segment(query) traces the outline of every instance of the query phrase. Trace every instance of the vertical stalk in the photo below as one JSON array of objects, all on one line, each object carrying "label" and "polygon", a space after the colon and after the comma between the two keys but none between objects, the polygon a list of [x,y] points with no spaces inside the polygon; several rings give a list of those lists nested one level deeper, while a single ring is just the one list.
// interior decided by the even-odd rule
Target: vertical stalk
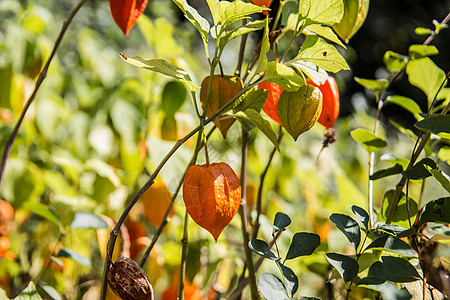
[{"label": "vertical stalk", "polygon": [[248,226],[247,213],[246,190],[246,177],[247,161],[248,139],[248,134],[242,127],[242,146],[241,169],[240,183],[241,185],[241,205],[239,211],[241,217],[243,241],[244,253],[245,251],[246,264],[249,275],[251,292],[251,299],[255,300],[259,299],[254,270],[252,255],[250,248],[248,247],[249,239]]},{"label": "vertical stalk", "polygon": [[188,225],[189,215],[186,209],[185,213],[184,222],[183,233],[183,237],[181,241],[182,245],[182,254],[180,266],[180,270],[179,289],[179,300],[184,300],[184,279],[185,275],[187,258],[188,252]]},{"label": "vertical stalk", "polygon": [[53,48],[48,58],[35,83],[34,89],[25,103],[21,114],[10,136],[7,140],[4,147],[0,164],[0,191],[2,185],[4,172],[5,170],[7,161],[14,142],[25,116],[29,108],[35,99],[37,93],[41,85],[45,79],[50,65],[67,30],[73,19],[82,6],[87,0],[80,0],[76,7],[72,11],[68,17],[63,23],[63,25],[54,44]]}]

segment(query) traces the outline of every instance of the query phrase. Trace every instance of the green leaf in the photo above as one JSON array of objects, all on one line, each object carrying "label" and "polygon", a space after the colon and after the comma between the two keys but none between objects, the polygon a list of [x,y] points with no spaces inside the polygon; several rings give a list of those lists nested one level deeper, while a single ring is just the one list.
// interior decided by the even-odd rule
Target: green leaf
[{"label": "green leaf", "polygon": [[406,260],[402,258],[398,257],[388,256],[381,256],[382,262],[379,261],[374,263],[369,270],[369,275],[378,278],[398,283],[410,282],[422,279],[421,278],[414,266]]},{"label": "green leaf", "polygon": [[369,245],[368,245],[364,251],[371,249],[382,250],[395,253],[402,256],[409,257],[414,257],[418,254],[406,243],[402,240],[396,237],[388,235],[389,236],[384,236],[376,239]]},{"label": "green leaf", "polygon": [[431,29],[422,27],[416,27],[414,31],[416,33],[414,34],[421,35],[429,35],[433,34],[433,31]]},{"label": "green leaf", "polygon": [[299,232],[294,234],[286,256],[285,260],[292,259],[301,256],[306,256],[311,255],[320,244],[320,239],[319,235],[311,233],[305,232]]},{"label": "green leaf", "polygon": [[375,180],[393,175],[399,174],[403,172],[403,167],[401,166],[403,165],[397,164],[394,166],[386,169],[380,170],[378,171],[369,176],[370,181],[371,180]]},{"label": "green leaf", "polygon": [[275,255],[270,249],[268,245],[265,241],[257,239],[254,240],[250,241],[249,242],[249,247],[252,251],[261,256],[272,260],[279,260],[280,258]]},{"label": "green leaf", "polygon": [[386,101],[386,104],[389,103],[395,104],[400,106],[408,111],[413,114],[420,114],[422,111],[419,105],[413,100],[407,97],[401,96],[389,96]]},{"label": "green leaf", "polygon": [[99,159],[94,158],[86,161],[85,166],[87,170],[95,171],[98,175],[107,179],[115,186],[113,187],[119,187],[120,185],[120,180],[115,171],[113,167],[105,162]]},{"label": "green leaf", "polygon": [[224,48],[227,43],[233,39],[239,36],[264,28],[266,24],[266,20],[262,20],[258,20],[250,22],[235,28],[231,30],[226,31],[221,37],[220,40],[220,48]]},{"label": "green leaf", "polygon": [[52,207],[46,205],[38,202],[27,202],[24,204],[24,208],[42,217],[58,226],[61,226],[61,223],[60,218]]},{"label": "green leaf", "polygon": [[70,226],[71,229],[75,229],[79,228],[86,229],[96,229],[107,228],[108,224],[102,219],[98,216],[92,213],[83,211],[79,211],[81,212],[77,212]]},{"label": "green leaf", "polygon": [[374,277],[365,277],[358,281],[357,286],[365,287],[372,290],[380,292],[383,292],[391,288],[396,288],[394,284],[386,280]]},{"label": "green leaf", "polygon": [[300,87],[305,85],[305,80],[299,75],[291,68],[283,64],[273,61],[272,61],[267,64],[267,69],[265,74],[262,80],[263,81],[273,82],[278,84],[283,87],[285,91],[292,92],[297,91]]},{"label": "green leaf", "polygon": [[268,62],[267,56],[267,52],[268,52],[270,48],[269,35],[269,22],[267,17],[265,20],[265,24],[263,36],[261,42],[261,47],[259,55],[259,60],[258,65],[256,70],[256,74],[260,74],[262,72],[266,70]]},{"label": "green leaf", "polygon": [[340,21],[344,13],[344,6],[342,0],[299,0],[299,10],[304,16],[313,21],[326,25],[332,25]]},{"label": "green leaf", "polygon": [[415,127],[423,131],[438,135],[439,136],[444,137],[442,138],[450,139],[450,115],[433,115],[418,122],[414,124]]},{"label": "green leaf", "polygon": [[91,263],[89,259],[83,255],[71,249],[63,247],[63,248],[60,249],[57,255],[57,256],[69,258],[80,264],[80,265],[89,266],[91,265]]},{"label": "green leaf", "polygon": [[362,86],[369,89],[375,93],[376,95],[380,96],[381,94],[388,86],[389,85],[388,80],[384,79],[380,79],[376,80],[366,79],[355,77],[355,81]]},{"label": "green leaf", "polygon": [[279,262],[277,262],[277,264],[281,270],[283,276],[284,282],[284,284],[290,296],[294,295],[298,289],[299,285],[298,278],[293,271],[293,270],[283,264]]},{"label": "green leaf", "polygon": [[176,66],[172,65],[164,59],[155,59],[145,60],[140,57],[126,57],[125,55],[121,54],[122,59],[127,62],[133,65],[152,71],[156,72],[172,77],[181,81],[186,84],[191,91],[194,92],[199,88],[192,82],[188,73],[182,69]]},{"label": "green leaf", "polygon": [[286,289],[282,281],[277,277],[271,273],[264,273],[258,278],[257,283],[259,289],[264,297],[268,300],[290,300],[286,292]]},{"label": "green leaf", "polygon": [[217,5],[217,14],[223,29],[223,30],[235,22],[243,19],[247,17],[252,14],[261,12],[269,9],[258,6],[251,3],[247,3],[240,0],[237,0],[232,2],[224,1],[220,1]]},{"label": "green leaf", "polygon": [[218,11],[218,6],[216,1],[214,0],[206,0],[207,3],[210,11],[213,18],[213,20],[214,24],[218,25],[220,21]]},{"label": "green leaf", "polygon": [[349,70],[349,67],[346,61],[336,49],[334,46],[328,43],[323,39],[317,36],[307,36],[298,54],[290,63],[294,62],[298,60],[308,61],[313,63],[319,67],[327,71],[335,73],[341,70]]},{"label": "green leaf", "polygon": [[358,275],[359,266],[356,260],[351,257],[337,253],[326,253],[326,257],[328,261],[339,273],[345,282],[348,282],[354,279]]},{"label": "green leaf", "polygon": [[409,56],[412,59],[418,59],[439,54],[439,52],[437,48],[433,45],[425,45],[417,44],[415,45],[411,45],[408,50]]},{"label": "green leaf", "polygon": [[318,85],[322,85],[326,80],[328,78],[328,74],[324,69],[320,68],[313,63],[300,60],[290,63],[290,65],[300,72],[300,71],[304,73],[310,78],[312,79],[312,81]]},{"label": "green leaf", "polygon": [[235,106],[232,108],[233,112],[244,111],[247,109],[252,109],[258,112],[260,112],[267,98],[269,91],[267,91],[263,89],[253,89],[246,93],[237,100]]},{"label": "green leaf", "polygon": [[450,159],[450,147],[448,146],[443,146],[443,147],[439,149],[438,156],[439,160],[445,162],[449,161]]},{"label": "green leaf", "polygon": [[429,166],[425,165],[425,167],[435,178],[442,186],[444,188],[450,193],[450,182],[446,176],[439,170],[430,168]]},{"label": "green leaf", "polygon": [[369,222],[370,218],[368,213],[362,208],[358,206],[354,205],[353,205],[351,209],[356,216],[363,224],[366,230],[370,229],[369,228]]},{"label": "green leaf", "polygon": [[405,67],[407,62],[408,62],[408,57],[394,52],[392,51],[386,51],[383,57],[383,61],[388,70],[392,72],[399,72]]},{"label": "green leaf", "polygon": [[[310,24],[312,25],[308,25],[304,30],[309,31],[323,38],[339,45],[346,49],[347,48],[341,41],[331,28],[327,26],[323,26],[319,24]],[[305,33],[308,34],[308,32]]]},{"label": "green leaf", "polygon": [[433,24],[435,27],[435,33],[437,34],[442,30],[448,28],[448,24],[444,24],[437,21],[438,20],[433,20]]},{"label": "green leaf", "polygon": [[234,114],[233,116],[239,119],[243,119],[248,121],[259,129],[263,133],[267,136],[272,143],[278,148],[278,144],[277,137],[276,133],[273,130],[270,124],[267,120],[262,117],[260,113],[253,109],[249,108],[244,111],[240,111]]},{"label": "green leaf", "polygon": [[[394,213],[392,219],[392,223],[400,226],[409,228],[407,204],[406,195],[402,192],[400,196],[400,199],[395,208]],[[381,218],[385,220],[387,212],[391,209],[390,207],[393,203],[394,190],[388,190],[384,195],[381,211]],[[417,212],[417,203],[411,198],[409,198],[409,205],[410,215],[413,219]]]},{"label": "green leaf", "polygon": [[356,250],[358,248],[360,241],[361,235],[360,228],[358,224],[355,220],[348,216],[343,214],[333,213],[330,217],[330,219],[335,226],[344,233],[344,234]]},{"label": "green leaf", "polygon": [[382,139],[378,137],[371,132],[365,129],[359,128],[354,130],[350,133],[353,139],[358,142],[370,153],[370,152],[374,152],[382,149],[387,146],[387,142]]},{"label": "green leaf", "polygon": [[436,169],[437,167],[436,163],[430,158],[424,158],[418,162],[412,167],[402,172],[403,176],[409,179],[416,180],[421,180],[426,178],[432,175],[425,166],[428,166],[432,168],[432,169]]},{"label": "green leaf", "polygon": [[450,197],[444,197],[428,202],[425,206],[420,217],[419,225],[421,226],[428,222],[441,222],[445,223],[450,224]]},{"label": "green leaf", "polygon": [[172,116],[179,110],[185,101],[187,94],[186,90],[184,85],[178,81],[170,81],[164,86],[162,94],[161,106],[166,115]]},{"label": "green leaf", "polygon": [[36,289],[36,287],[32,281],[30,281],[27,286],[18,296],[13,299],[16,300],[42,300],[41,296],[38,293]]},{"label": "green leaf", "polygon": [[62,300],[62,298],[56,289],[44,282],[40,281],[39,284],[39,286],[52,298],[50,299],[58,300]]},{"label": "green leaf", "polygon": [[291,220],[288,215],[285,214],[281,212],[277,212],[274,219],[273,226],[276,230],[280,231],[284,231],[288,225],[289,226],[291,224]]},{"label": "green leaf", "polygon": [[444,82],[445,76],[444,72],[438,67],[434,63],[430,58],[426,57],[419,59],[413,60],[408,63],[406,68],[406,72],[408,76],[409,82],[423,91],[427,96],[429,104],[438,92],[440,86]]},{"label": "green leaf", "polygon": [[184,14],[187,19],[195,26],[200,33],[200,34],[206,46],[208,42],[208,38],[210,27],[210,25],[207,20],[200,15],[196,9],[188,4],[186,0],[173,0],[175,3],[180,9]]},{"label": "green leaf", "polygon": [[285,90],[282,92],[277,105],[277,112],[281,123],[288,133],[292,136],[295,141],[298,139],[299,135],[311,129],[315,124],[322,110],[322,95],[319,90],[311,85],[304,85],[294,92],[289,92]]}]

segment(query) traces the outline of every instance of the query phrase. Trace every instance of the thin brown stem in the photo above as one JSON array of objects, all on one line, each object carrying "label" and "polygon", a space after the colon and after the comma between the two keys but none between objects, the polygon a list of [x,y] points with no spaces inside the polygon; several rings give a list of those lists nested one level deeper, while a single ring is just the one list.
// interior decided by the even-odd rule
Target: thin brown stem
[{"label": "thin brown stem", "polygon": [[182,246],[181,259],[180,268],[179,289],[179,294],[178,299],[180,300],[184,300],[184,280],[185,276],[187,259],[188,251],[188,227],[189,215],[186,209],[184,220],[183,235],[183,236],[181,240]]},{"label": "thin brown stem", "polygon": [[[431,43],[431,41],[435,38],[436,34],[437,36],[436,29],[427,39],[423,44],[423,45],[427,45]],[[447,14],[447,15],[441,23],[442,24],[447,24],[450,20],[450,13]]]},{"label": "thin brown stem", "polygon": [[48,58],[35,83],[34,89],[26,101],[21,114],[10,136],[7,140],[4,147],[0,164],[0,191],[2,185],[4,172],[6,167],[6,164],[14,142],[26,114],[29,108],[35,99],[38,91],[46,77],[50,65],[67,30],[73,19],[82,6],[87,0],[80,0],[76,7],[72,11],[68,17],[63,23],[62,27],[55,42],[52,50]]}]

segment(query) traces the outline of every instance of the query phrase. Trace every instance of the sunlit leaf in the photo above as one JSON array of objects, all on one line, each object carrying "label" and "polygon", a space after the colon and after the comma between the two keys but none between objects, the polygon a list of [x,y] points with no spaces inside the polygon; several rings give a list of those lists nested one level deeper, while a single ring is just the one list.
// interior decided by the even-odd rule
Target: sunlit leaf
[{"label": "sunlit leaf", "polygon": [[362,86],[369,89],[379,96],[388,86],[388,80],[384,79],[372,80],[374,79],[367,79],[355,77],[355,81]]},{"label": "sunlit leaf", "polygon": [[365,287],[379,292],[383,292],[387,290],[391,287],[396,289],[396,288],[394,284],[386,280],[374,277],[365,277],[358,281],[357,286]]},{"label": "sunlit leaf", "polygon": [[57,300],[62,300],[62,298],[61,296],[55,288],[44,282],[40,281],[39,284],[39,285],[52,299]]},{"label": "sunlit leaf", "polygon": [[267,96],[269,92],[263,89],[252,89],[239,98],[235,103],[235,106],[231,109],[235,112],[241,111],[245,111],[247,109],[252,109],[258,112],[260,112],[267,98]]},{"label": "sunlit leaf", "polygon": [[278,148],[277,136],[275,132],[273,130],[270,124],[267,120],[262,117],[260,113],[253,109],[249,108],[244,111],[240,111],[234,114],[233,116],[237,117],[238,119],[242,118],[248,121],[259,129],[263,133],[267,136],[272,143]]},{"label": "sunlit leaf", "polygon": [[445,223],[450,224],[450,197],[444,197],[428,202],[425,206],[420,217],[420,223],[419,221],[420,226],[428,222],[441,222]]},{"label": "sunlit leaf", "polygon": [[286,292],[286,289],[282,281],[277,277],[271,273],[264,273],[258,278],[257,283],[259,289],[264,297],[269,300],[273,299],[282,300],[290,300]]},{"label": "sunlit leaf", "polygon": [[205,44],[209,43],[208,42],[208,38],[210,27],[210,25],[206,19],[200,15],[196,9],[194,7],[190,6],[186,0],[173,0],[175,3],[185,15],[185,16],[198,30]]},{"label": "sunlit leaf", "polygon": [[62,257],[66,257],[71,259],[80,264],[80,265],[89,266],[91,265],[90,259],[86,257],[75,251],[71,249],[67,248],[63,247],[65,248],[61,248],[58,253],[57,256]]},{"label": "sunlit leaf", "polygon": [[357,276],[358,272],[359,266],[356,260],[351,257],[342,254],[336,253],[326,253],[326,257],[328,261],[339,273],[345,282],[348,282],[352,280]]},{"label": "sunlit leaf", "polygon": [[400,164],[396,164],[395,166],[385,169],[381,170],[378,171],[369,176],[369,179],[372,180],[376,180],[382,178],[388,177],[389,176],[398,174],[402,173],[403,169],[403,168]]},{"label": "sunlit leaf", "polygon": [[320,244],[320,239],[319,235],[311,233],[305,232],[299,232],[294,234],[287,254],[285,260],[292,259],[301,256],[306,256],[311,255]]},{"label": "sunlit leaf", "polygon": [[224,1],[220,1],[217,5],[217,13],[219,21],[222,23],[222,27],[225,29],[229,26],[235,22],[245,18],[254,13],[262,12],[262,11],[267,9],[260,6],[255,5],[251,3],[247,3],[240,0],[237,0],[232,2]]},{"label": "sunlit leaf", "polygon": [[264,28],[266,24],[266,20],[257,20],[245,24],[228,31],[226,31],[223,35],[220,40],[220,48],[224,48],[227,43],[231,40],[239,36]]},{"label": "sunlit leaf", "polygon": [[336,49],[334,46],[328,43],[323,39],[317,36],[313,36],[309,35],[311,36],[307,36],[299,52],[295,58],[289,63],[292,63],[298,60],[308,61],[313,63],[319,67],[327,71],[335,73],[341,70],[349,70],[349,67],[346,61]]},{"label": "sunlit leaf", "polygon": [[365,129],[359,128],[350,132],[351,135],[353,139],[361,144],[368,152],[372,152],[380,150],[387,146],[387,145],[386,141],[378,137],[371,132]]},{"label": "sunlit leaf", "polygon": [[444,82],[445,76],[444,72],[429,58],[425,57],[426,58],[416,59],[411,61],[407,64],[406,71],[410,83],[415,86],[419,88],[427,95],[428,100],[429,104],[437,93],[440,86]]},{"label": "sunlit leaf", "polygon": [[24,208],[42,217],[58,226],[62,225],[61,224],[60,218],[57,214],[55,210],[51,207],[47,205],[37,202],[27,202],[24,204]]},{"label": "sunlit leaf", "polygon": [[412,257],[417,256],[417,252],[408,244],[402,240],[396,237],[388,235],[390,236],[385,236],[378,238],[368,245],[364,251],[371,249],[382,250],[395,253],[402,256],[408,257]]},{"label": "sunlit leaf", "polygon": [[301,0],[299,4],[299,10],[304,16],[313,21],[323,24],[327,25],[331,25],[336,23],[340,21],[344,13],[344,6],[342,0]]},{"label": "sunlit leaf", "polygon": [[415,101],[410,98],[402,96],[396,96],[389,96],[386,101],[386,104],[389,103],[395,104],[400,106],[408,111],[413,114],[420,114],[422,111],[420,107]]},{"label": "sunlit leaf", "polygon": [[450,137],[450,115],[446,114],[448,115],[434,115],[424,119],[414,124],[415,127],[423,131],[438,135],[444,138],[449,139]]},{"label": "sunlit leaf", "polygon": [[374,277],[399,283],[416,281],[421,279],[415,267],[405,259],[399,257],[387,256],[381,256],[382,261],[375,262],[369,269],[369,275]]},{"label": "sunlit leaf", "polygon": [[277,260],[279,259],[270,249],[268,245],[265,241],[257,239],[256,239],[249,242],[249,247],[252,251],[261,256],[272,260]]},{"label": "sunlit leaf", "polygon": [[[407,203],[409,203],[409,216],[414,217],[417,212],[417,203],[410,196],[408,202],[406,199],[406,195],[402,192],[400,196],[399,200],[395,207],[393,215],[391,220],[393,224],[409,228]],[[394,205],[393,200],[395,190],[388,190],[384,195],[382,204],[381,213],[380,217],[385,219],[387,212],[391,210],[391,206]]]},{"label": "sunlit leaf", "polygon": [[305,80],[292,69],[285,65],[274,61],[272,61],[267,64],[267,69],[262,81],[274,82],[278,84],[283,87],[285,91],[292,92],[298,90],[301,86],[305,85]]},{"label": "sunlit leaf", "polygon": [[416,33],[414,34],[421,35],[429,35],[433,34],[433,31],[431,29],[422,27],[416,27],[414,31]]},{"label": "sunlit leaf", "polygon": [[295,294],[298,289],[299,285],[298,278],[292,269],[279,262],[277,262],[277,263],[281,270],[283,276],[284,282],[289,294],[292,296]]},{"label": "sunlit leaf", "polygon": [[441,185],[444,188],[450,193],[450,183],[449,179],[445,176],[441,170],[434,169],[429,167],[430,166],[425,165],[425,167],[435,178]]},{"label": "sunlit leaf", "polygon": [[131,58],[121,54],[122,59],[127,62],[131,64],[145,69],[163,74],[177,79],[181,81],[186,84],[191,91],[195,92],[199,88],[192,82],[188,73],[182,69],[176,66],[172,65],[163,59],[155,59],[145,60],[140,57],[133,57]]},{"label": "sunlit leaf", "polygon": [[324,69],[320,68],[313,63],[300,60],[290,63],[290,65],[299,71],[300,71],[306,74],[312,81],[318,85],[322,85],[326,80],[328,78],[328,74]]},{"label": "sunlit leaf", "polygon": [[318,24],[312,24],[308,26],[304,29],[310,31],[323,38],[339,45],[346,49],[347,48],[341,41],[331,28],[327,26],[325,26]]},{"label": "sunlit leaf", "polygon": [[34,281],[30,281],[27,286],[18,296],[13,299],[16,300],[42,300],[41,296],[39,295],[33,282]]},{"label": "sunlit leaf", "polygon": [[330,217],[330,219],[335,226],[338,227],[339,230],[344,233],[344,234],[356,250],[358,248],[360,241],[361,235],[360,228],[358,224],[355,220],[348,216],[343,214],[333,213]]},{"label": "sunlit leaf", "polygon": [[276,230],[280,231],[284,231],[288,225],[289,226],[291,224],[291,220],[288,215],[285,214],[281,212],[277,212],[274,219],[273,226]]},{"label": "sunlit leaf", "polygon": [[416,45],[411,45],[408,50],[409,56],[412,59],[417,59],[429,56],[431,56],[439,54],[439,52],[435,45],[428,45],[414,44]]},{"label": "sunlit leaf", "polygon": [[91,229],[96,229],[107,228],[108,226],[106,222],[98,216],[92,213],[83,211],[77,212],[70,226],[71,229],[75,229],[79,228],[86,229],[90,228]]},{"label": "sunlit leaf", "polygon": [[408,61],[408,57],[394,52],[392,51],[387,51],[384,55],[383,57],[383,61],[388,70],[392,72],[398,72],[402,70],[406,65]]},{"label": "sunlit leaf", "polygon": [[268,18],[265,19],[265,24],[263,36],[261,42],[261,46],[260,50],[259,57],[258,65],[256,70],[256,74],[260,74],[260,73],[265,71],[267,67],[268,61],[267,56],[267,52],[268,52],[270,48],[269,35],[269,25]]},{"label": "sunlit leaf", "polygon": [[358,219],[362,222],[366,230],[370,229],[369,228],[369,224],[370,218],[368,213],[362,208],[358,206],[354,205],[352,207],[353,214],[354,213]]}]

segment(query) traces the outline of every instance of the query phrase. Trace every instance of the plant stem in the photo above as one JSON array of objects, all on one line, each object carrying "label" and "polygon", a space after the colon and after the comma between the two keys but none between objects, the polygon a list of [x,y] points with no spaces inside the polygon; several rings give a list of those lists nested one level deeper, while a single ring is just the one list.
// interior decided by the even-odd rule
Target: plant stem
[{"label": "plant stem", "polygon": [[246,177],[247,161],[248,139],[248,134],[242,127],[242,141],[241,174],[240,178],[241,190],[241,205],[239,211],[241,217],[243,241],[243,246],[245,254],[246,262],[247,267],[249,275],[251,292],[251,299],[255,300],[259,299],[257,287],[256,282],[255,274],[252,270],[254,269],[251,249],[248,246],[249,240],[248,225],[247,214],[246,191]]},{"label": "plant stem", "polygon": [[189,215],[186,209],[184,218],[183,237],[181,241],[182,245],[182,247],[180,268],[179,289],[179,300],[184,300],[184,279],[185,275],[187,258],[188,252],[188,225]]},{"label": "plant stem", "polygon": [[[173,147],[166,155],[159,164],[145,184],[141,188],[126,207],[113,230],[110,233],[110,237],[108,241],[103,274],[103,279],[100,299],[104,300],[106,296],[107,285],[106,276],[111,263],[111,258],[114,248],[115,243],[121,227],[131,209],[137,202],[142,195],[154,182],[154,181],[161,170],[166,163],[171,157],[186,141],[203,128],[200,124],[182,139],[177,140]],[[224,112],[240,97],[258,83],[254,83],[243,89],[209,118],[204,121],[202,125],[207,125]]]},{"label": "plant stem", "polygon": [[47,75],[48,70],[50,65],[67,30],[73,19],[82,6],[87,0],[80,0],[76,7],[72,11],[68,17],[64,22],[55,42],[52,50],[48,58],[35,83],[34,89],[26,101],[21,114],[10,136],[7,140],[4,147],[0,164],[0,191],[2,185],[4,172],[6,168],[6,164],[12,147],[21,125],[28,110],[31,105],[35,99],[37,93]]},{"label": "plant stem", "polygon": [[[268,161],[265,168],[261,174],[260,177],[260,183],[258,189],[257,197],[256,202],[256,211],[257,213],[255,221],[253,234],[252,236],[252,240],[257,238],[258,233],[260,225],[259,221],[260,213],[261,215],[262,197],[263,187],[266,176],[272,161],[277,149],[275,146],[270,154]],[[277,143],[280,144],[282,139],[283,135],[282,127],[280,125],[279,129]]]}]

